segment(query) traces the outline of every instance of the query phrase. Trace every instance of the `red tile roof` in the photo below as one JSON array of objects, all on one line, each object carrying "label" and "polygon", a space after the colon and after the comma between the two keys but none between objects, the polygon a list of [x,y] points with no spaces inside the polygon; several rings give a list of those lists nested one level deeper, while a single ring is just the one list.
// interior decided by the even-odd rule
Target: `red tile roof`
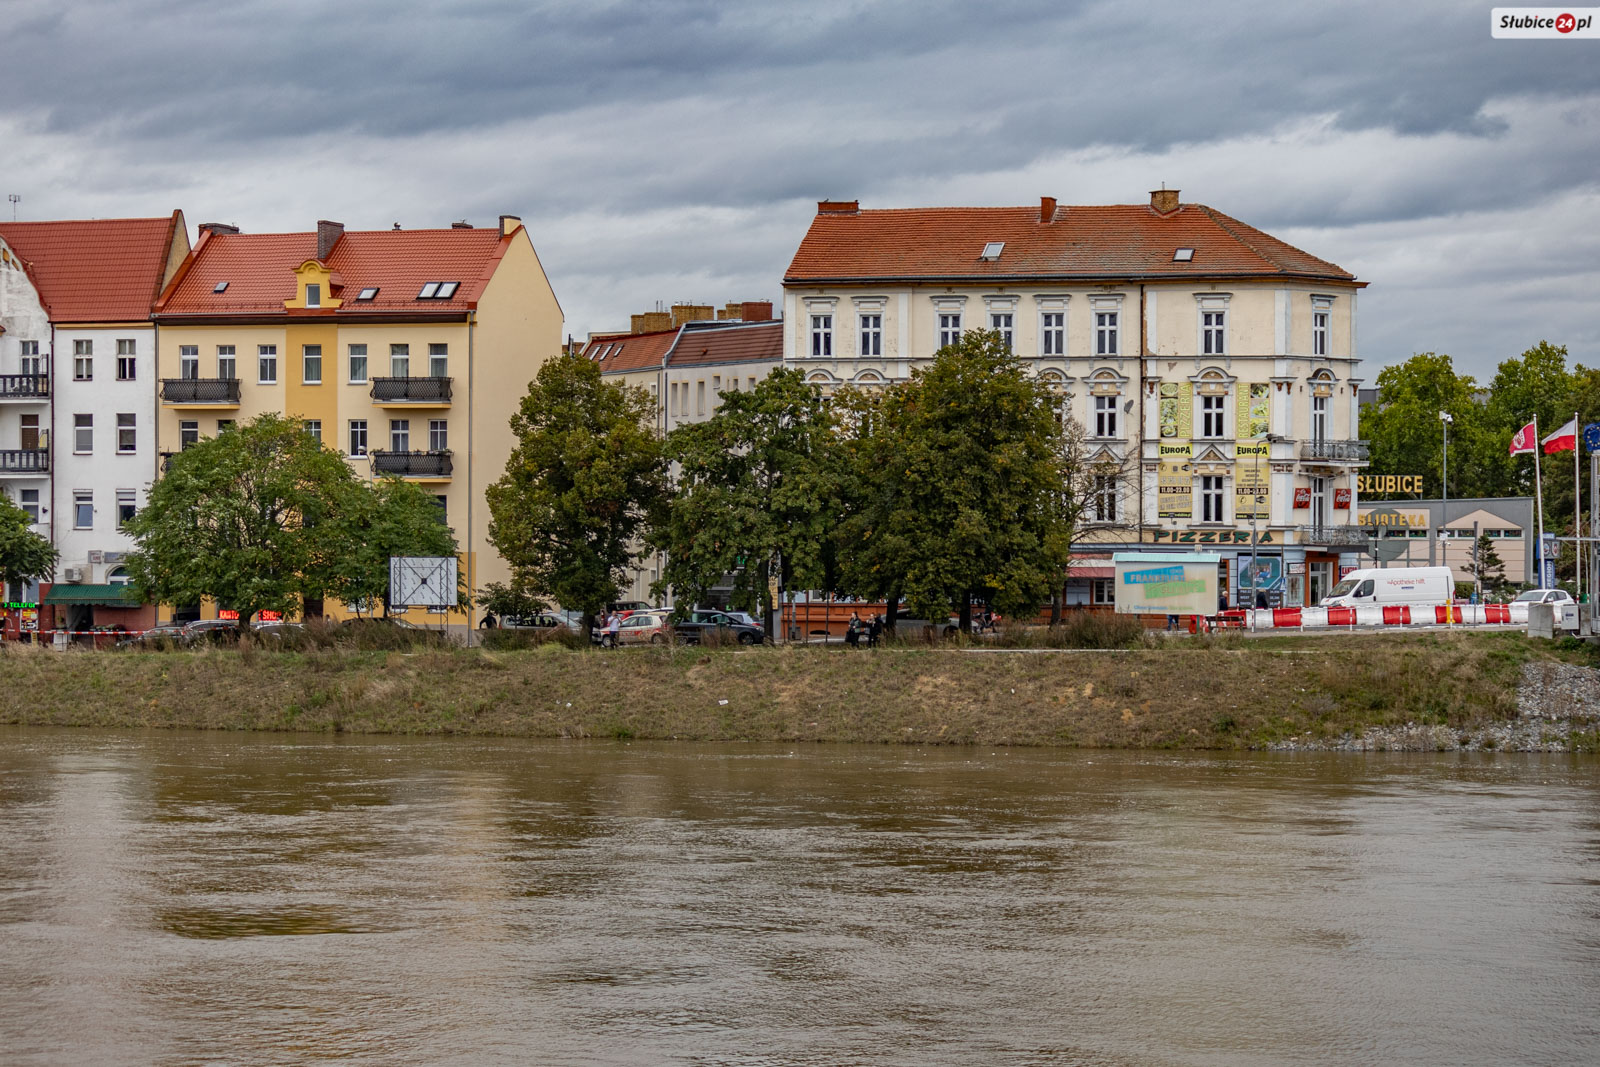
[{"label": "red tile roof", "polygon": [[[336,317],[343,313],[422,312],[461,312],[474,308],[513,236],[502,236],[499,228],[453,228],[436,230],[345,231],[333,246],[325,264],[343,284],[328,295],[343,300],[341,308],[286,311],[283,302],[296,296],[295,268],[316,257],[317,235],[313,232],[284,234],[204,234],[156,309],[161,316],[287,314]],[[417,299],[426,282],[459,282],[459,287],[451,300]],[[379,290],[370,302],[355,299],[365,287]],[[214,291],[220,282],[229,283],[223,293]]]},{"label": "red tile roof", "polygon": [[0,222],[0,235],[24,261],[53,322],[124,322],[148,319],[163,282],[171,243],[183,222],[180,211],[169,216],[152,218]]},{"label": "red tile roof", "polygon": [[[1295,277],[1354,283],[1354,275],[1205,205],[1185,204],[1163,216],[1148,205],[1062,206],[1049,222],[1042,222],[1040,207],[819,211],[785,274],[786,286],[830,282],[905,280],[1063,280],[1209,277],[1226,276]],[[979,259],[988,242],[1004,242],[1004,249],[993,262]],[[1178,248],[1194,248],[1191,262],[1172,261]]]},{"label": "red tile roof", "polygon": [[783,349],[783,324],[781,319],[751,324],[721,326],[713,329],[691,329],[685,332],[671,352],[669,367],[696,365],[781,361]]},{"label": "red tile roof", "polygon": [[602,373],[621,373],[660,368],[678,336],[679,328],[669,330],[642,334],[614,335],[595,338],[588,343],[583,353],[586,357],[599,362]]}]

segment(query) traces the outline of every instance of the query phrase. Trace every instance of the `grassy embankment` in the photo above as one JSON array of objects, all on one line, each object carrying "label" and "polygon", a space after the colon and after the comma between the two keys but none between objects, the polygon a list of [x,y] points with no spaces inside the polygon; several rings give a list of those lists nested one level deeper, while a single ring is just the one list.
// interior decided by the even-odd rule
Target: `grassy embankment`
[{"label": "grassy embankment", "polygon": [[1582,655],[1514,633],[1191,639],[1127,651],[1015,652],[947,648],[702,650],[690,648],[579,652],[556,645],[517,651],[446,649],[380,652],[334,649],[276,652],[252,648],[167,652],[57,654],[12,647],[0,659],[0,685],[13,696],[0,713],[2,723],[102,726],[720,740],[1007,744],[1153,748],[1249,748],[1292,736],[1333,737],[1370,725],[1441,724],[1463,729],[1514,716],[1520,667],[1530,659]]}]

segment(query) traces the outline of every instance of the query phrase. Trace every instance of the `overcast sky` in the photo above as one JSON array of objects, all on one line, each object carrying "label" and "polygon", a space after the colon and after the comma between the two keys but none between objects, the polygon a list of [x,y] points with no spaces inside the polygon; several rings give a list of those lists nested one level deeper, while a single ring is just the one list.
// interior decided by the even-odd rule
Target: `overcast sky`
[{"label": "overcast sky", "polygon": [[230,221],[251,232],[306,230],[325,217],[358,229],[492,223],[501,212],[524,217],[575,335],[617,327],[657,302],[771,299],[820,198],[860,198],[864,207],[1030,204],[1049,194],[1066,203],[1142,203],[1161,182],[1349,269],[1371,285],[1360,298],[1360,353],[1376,368],[1426,349],[1452,353],[1459,367],[1487,377],[1499,361],[1542,339],[1568,345],[1576,361],[1600,365],[1600,41],[1493,41],[1489,4],[1010,2],[631,2],[172,0],[160,2],[8,0],[0,121],[0,192],[20,195],[19,218],[109,217],[185,211],[189,222]]}]

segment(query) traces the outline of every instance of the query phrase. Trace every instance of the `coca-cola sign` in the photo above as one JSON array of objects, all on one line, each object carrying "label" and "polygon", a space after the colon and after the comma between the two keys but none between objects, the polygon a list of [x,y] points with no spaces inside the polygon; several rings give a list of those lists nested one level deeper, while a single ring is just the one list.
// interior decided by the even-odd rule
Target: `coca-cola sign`
[{"label": "coca-cola sign", "polygon": [[1311,491],[1309,487],[1299,487],[1294,490],[1293,505],[1295,509],[1309,509],[1311,504]]}]

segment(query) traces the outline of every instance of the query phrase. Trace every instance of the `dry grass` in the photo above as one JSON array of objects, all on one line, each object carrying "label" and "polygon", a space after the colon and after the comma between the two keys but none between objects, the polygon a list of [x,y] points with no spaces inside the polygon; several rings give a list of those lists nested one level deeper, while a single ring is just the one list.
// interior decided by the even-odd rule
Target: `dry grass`
[{"label": "dry grass", "polygon": [[1334,735],[1369,724],[1411,721],[1463,725],[1512,715],[1520,663],[1547,650],[1516,634],[1396,636],[1380,642],[1249,642],[1234,638],[1178,640],[1154,649],[1073,652],[898,648],[859,652],[840,648],[573,650],[554,643],[510,651],[446,649],[399,652],[316,649],[277,652],[250,647],[159,653],[50,653],[12,645],[0,659],[0,685],[22,697],[0,710],[0,722],[98,726],[784,741],[887,742],[1207,748],[1254,747],[1292,734]]}]

